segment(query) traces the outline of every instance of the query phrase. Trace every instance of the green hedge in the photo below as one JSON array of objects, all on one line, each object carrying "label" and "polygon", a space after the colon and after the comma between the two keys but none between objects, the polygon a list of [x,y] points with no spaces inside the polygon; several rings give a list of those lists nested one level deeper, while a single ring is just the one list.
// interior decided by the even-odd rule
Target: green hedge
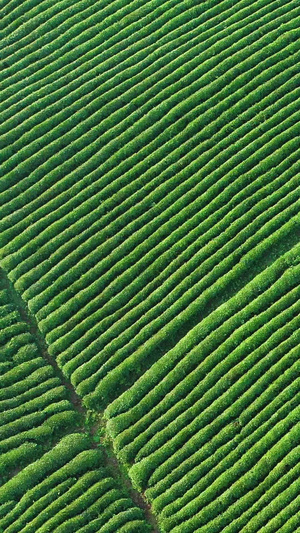
[{"label": "green hedge", "polygon": [[231,93],[227,93],[230,94],[232,94],[232,90]]},{"label": "green hedge", "polygon": [[[58,327],[51,331],[51,329],[55,324],[51,318],[50,328],[50,332],[47,336],[48,342],[52,344],[51,350],[56,349],[56,353],[64,349],[68,346],[68,341],[71,342],[79,338],[82,333],[89,329],[89,336],[91,336],[91,328],[97,319],[97,322],[100,317],[105,317],[107,312],[111,313],[112,309],[107,309],[106,304],[95,313],[93,313],[96,305],[99,307],[99,298],[85,305],[85,299],[89,293],[91,298],[91,285],[88,289],[80,293],[80,298],[76,298],[79,306],[81,302],[81,308],[76,317],[79,323],[75,333],[74,329],[75,323],[76,325],[74,314],[71,319],[73,327],[72,332],[63,337],[64,332],[69,330],[67,328],[68,322]],[[200,238],[199,240],[198,247],[203,241],[203,248],[200,254],[196,254],[188,265],[183,265],[183,268],[178,270],[175,277],[169,276],[166,283],[157,290],[156,301],[164,296],[168,294],[168,299],[170,299],[170,288],[176,286],[176,280],[179,285],[174,294],[172,301],[174,301],[176,295],[181,294],[183,290],[184,282],[179,283],[181,279],[188,275],[189,270],[192,272],[193,268],[200,260],[201,256],[205,259],[208,255],[209,252],[211,252],[218,247],[219,240],[217,237],[221,231],[228,222],[225,217],[221,224],[217,224],[217,227],[211,232],[209,231],[205,236],[204,240]],[[126,271],[121,276],[117,277],[110,293],[109,288],[103,291],[101,297],[104,301],[108,301],[110,306],[114,305],[113,310],[117,309],[124,305],[130,296],[128,293],[128,284],[133,278],[133,282],[135,290],[142,288],[142,279],[144,284],[148,280],[145,277],[145,271],[143,272],[143,276],[137,276],[142,266],[138,262],[130,271]],[[254,216],[254,212],[250,211],[246,217],[240,217],[243,219],[233,226],[232,233],[233,238],[235,236],[235,232],[242,228],[251,221],[251,216]],[[185,239],[180,240],[180,232],[176,231],[172,239],[167,239],[167,241],[176,242],[181,241],[181,246],[185,243]],[[127,283],[127,291],[126,289],[123,299],[121,294],[118,293],[123,284]],[[275,191],[278,193],[273,195],[271,201],[275,201],[276,196],[280,198],[280,194],[284,194],[285,186],[282,191]],[[44,331],[47,332],[46,326],[50,319],[39,322]],[[234,239],[227,251],[236,249],[233,247],[238,245],[239,243]],[[149,307],[151,302],[155,303],[154,294],[147,299],[147,304]],[[191,284],[194,276],[196,282],[200,275],[193,273],[193,277],[189,277],[189,284]],[[213,247],[209,246],[205,249],[204,244],[213,239]],[[258,204],[254,210],[259,212],[260,206],[259,198],[255,198]],[[105,280],[105,275],[103,282],[102,280],[99,288],[99,282],[97,282],[97,288],[101,290],[101,284],[103,284]],[[88,315],[88,318],[81,323],[80,320]],[[99,333],[99,329],[96,333],[92,332],[95,338]],[[278,209],[283,206],[284,200],[282,197],[282,205],[279,204]],[[293,187],[293,183],[289,183],[287,188]],[[232,217],[233,213],[231,213],[229,218],[232,224]],[[67,311],[68,307],[64,304],[63,308]],[[161,262],[162,258],[158,257],[157,262]],[[153,256],[152,250],[147,256]],[[241,213],[242,209],[240,207],[237,214]],[[243,234],[239,238],[241,243],[242,241]],[[151,264],[151,277],[152,273],[153,263]],[[287,198],[285,198],[285,202],[291,201]],[[213,261],[217,262],[217,255]],[[124,324],[124,317],[120,323]],[[157,255],[157,249],[153,252]],[[117,294],[117,298],[111,298]],[[264,190],[262,197],[266,192]],[[134,296],[134,290],[131,295]],[[121,326],[117,324],[116,328]],[[88,276],[87,273],[83,278]],[[122,278],[124,280],[121,285]],[[262,201],[262,206],[265,204]],[[146,256],[143,262],[145,263]],[[56,312],[57,317],[58,319],[58,313]],[[166,247],[167,243],[163,245]],[[205,212],[201,217],[204,216]]]},{"label": "green hedge", "polygon": [[[31,489],[47,475],[61,467],[68,461],[70,461],[76,457],[76,464],[79,460],[83,468],[84,466],[84,458],[77,455],[87,449],[89,445],[89,440],[84,434],[72,434],[64,437],[53,449],[48,452],[36,463],[32,463],[25,468],[16,476],[7,482],[0,490],[0,501],[1,503],[9,499],[18,498],[27,491]],[[89,462],[91,459],[90,455],[95,455],[99,456],[98,452],[89,455]]]},{"label": "green hedge", "polygon": [[[291,236],[295,238],[297,234],[298,216],[292,217],[284,224],[287,214],[283,212],[277,216],[278,224],[281,218],[283,224],[278,230],[273,220],[270,224],[274,231],[271,235],[267,233],[268,224],[255,234],[255,240],[258,244],[251,249],[228,274],[218,277],[219,267],[216,271],[217,280],[212,289],[204,290],[200,297],[196,298],[180,315],[175,317],[170,323],[160,329],[149,341],[145,342],[143,332],[138,336],[144,344],[130,354],[132,348],[128,344],[125,349],[115,352],[108,362],[97,373],[97,367],[92,359],[90,366],[94,365],[94,375],[89,379],[88,386],[100,382],[93,393],[84,400],[92,405],[106,404],[115,397],[117,392],[112,382],[131,384],[134,378],[138,377],[141,362],[149,357],[149,351],[157,350],[160,344],[165,341],[187,322],[191,320],[195,315],[199,315],[199,310],[210,302],[213,297],[224,292],[235,280],[240,279],[264,257],[267,251],[279,246]],[[184,301],[189,302],[188,293],[192,296],[198,289],[197,284],[184,295]],[[239,292],[240,301],[249,293],[249,284]],[[262,273],[266,280],[269,268]],[[276,263],[273,263],[272,270],[276,272]],[[152,332],[148,325],[147,334]],[[269,237],[264,239],[266,232]],[[81,395],[83,390],[78,387]],[[158,323],[162,323],[161,316]],[[226,318],[223,313],[222,319]],[[164,313],[169,314],[169,310]],[[124,357],[128,356],[124,361]]]},{"label": "green hedge", "polygon": [[[199,496],[199,492],[195,491],[195,497],[191,503],[187,505],[171,517],[165,520],[165,526],[172,527],[172,530],[179,532],[180,527],[183,532],[194,531],[194,527],[199,527],[203,525],[225,509],[229,505],[235,502],[247,492],[251,491],[267,476],[270,471],[288,452],[292,448],[297,444],[297,432],[299,431],[297,423],[299,416],[299,406],[294,411],[290,412],[283,421],[277,424],[247,452],[243,458],[236,462],[233,468],[223,473],[203,492]],[[215,499],[216,494],[221,494],[220,498]],[[199,512],[199,505],[204,509]]]},{"label": "green hedge", "polygon": [[[213,331],[190,351],[187,355],[183,351],[182,359],[174,369],[155,386],[151,388],[144,398],[138,402],[128,413],[109,419],[107,427],[113,437],[128,427],[138,433],[149,427],[152,421],[170,408],[179,400],[184,397],[192,405],[195,400],[192,390],[207,375],[204,382],[209,383],[205,388],[210,388],[222,375],[229,371],[232,365],[242,360],[242,354],[247,355],[269,335],[268,328],[264,325],[264,321],[269,322],[274,333],[285,318],[293,318],[297,305],[277,318],[277,314],[293,305],[298,296],[297,274],[300,268],[296,267],[292,270],[287,270],[282,277],[261,295],[235,314]],[[209,373],[213,368],[214,373],[211,377]],[[262,327],[261,333],[254,333]],[[146,416],[150,409],[153,414]],[[278,302],[274,302],[275,298],[279,298]],[[275,316],[275,322],[270,322]],[[275,344],[278,338],[275,334]],[[201,349],[201,359],[198,357]],[[186,395],[191,393],[191,399]],[[135,423],[139,424],[133,427]],[[251,335],[250,339],[246,338]]]},{"label": "green hedge", "polygon": [[32,461],[32,459],[36,457],[41,454],[41,447],[33,442],[25,442],[17,448],[2,454],[1,455],[0,474],[0,478],[11,471],[13,467],[14,468],[20,468]]},{"label": "green hedge", "polygon": [[[190,501],[191,494],[198,490],[199,494],[203,491],[226,470],[226,471],[233,467],[236,461],[271,430],[275,424],[284,419],[299,401],[299,394],[287,402],[281,393],[281,400],[278,405],[278,412],[269,413],[268,409],[264,408],[261,415],[253,415],[251,421],[246,424],[238,420],[238,424],[234,421],[222,429],[211,440],[206,442],[199,450],[195,447],[199,441],[199,435],[193,439],[194,449],[190,451],[190,456],[182,459],[182,470],[178,464],[172,470],[172,459],[159,467],[151,477],[150,487],[147,491],[147,496],[153,499],[153,508],[163,516],[171,516],[183,506]],[[271,403],[276,407],[276,401]],[[164,472],[164,477],[160,476]]]},{"label": "green hedge", "polygon": [[215,329],[223,323],[226,319],[240,310],[251,301],[256,299],[259,294],[268,289],[284,272],[288,267],[292,267],[290,272],[293,276],[293,265],[298,264],[299,244],[272,263],[265,271],[259,274],[244,288],[228,302],[223,303],[214,313],[214,322],[212,325],[210,317],[203,319],[201,324],[192,329],[186,336],[177,343],[176,347],[167,353],[146,372],[144,376],[141,376],[134,387],[126,392],[113,402],[110,406],[106,408],[105,414],[106,418],[112,418],[120,413],[125,412],[132,407],[142,399],[144,395],[163,379],[182,357],[186,353],[202,340],[207,334]]}]

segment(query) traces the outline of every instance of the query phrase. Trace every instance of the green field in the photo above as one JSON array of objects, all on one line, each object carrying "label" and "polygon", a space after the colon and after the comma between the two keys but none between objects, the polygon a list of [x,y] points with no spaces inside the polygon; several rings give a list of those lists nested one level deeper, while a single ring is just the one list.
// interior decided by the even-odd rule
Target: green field
[{"label": "green field", "polygon": [[200,2],[169,0],[59,0],[0,0],[0,457],[0,533],[224,533],[295,533],[300,531],[300,251],[300,4],[297,0],[204,0]]}]

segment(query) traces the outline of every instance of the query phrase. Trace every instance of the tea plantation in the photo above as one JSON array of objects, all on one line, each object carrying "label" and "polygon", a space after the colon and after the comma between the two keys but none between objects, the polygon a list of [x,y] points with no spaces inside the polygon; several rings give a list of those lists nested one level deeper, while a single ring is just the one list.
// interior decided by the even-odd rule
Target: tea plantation
[{"label": "tea plantation", "polygon": [[295,0],[145,0],[22,0],[0,0],[0,267],[0,533],[149,533],[294,533],[300,531],[300,50],[300,3]]}]

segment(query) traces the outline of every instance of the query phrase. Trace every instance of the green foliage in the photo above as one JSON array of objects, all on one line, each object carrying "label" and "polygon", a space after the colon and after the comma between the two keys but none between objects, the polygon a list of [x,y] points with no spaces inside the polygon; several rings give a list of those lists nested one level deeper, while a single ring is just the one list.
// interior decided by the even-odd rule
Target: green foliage
[{"label": "green foliage", "polygon": [[0,478],[11,470],[13,464],[16,468],[20,468],[32,461],[32,459],[40,454],[39,447],[37,444],[26,442],[17,448],[10,451],[1,455]]},{"label": "green foliage", "polygon": [[134,487],[146,494],[163,532],[244,533],[257,531],[294,533],[299,527],[299,285],[300,274],[299,161],[299,65],[300,8],[297,0],[208,0],[204,2],[97,0],[68,1],[0,0],[2,53],[1,57],[0,148],[1,153],[0,208],[1,267],[6,273],[0,278],[0,475],[0,532],[150,532],[141,511],[104,464],[114,462],[111,451],[106,460],[101,446],[111,442],[119,462],[128,469]]},{"label": "green foliage", "polygon": [[63,438],[53,449],[46,453],[39,459],[26,467],[0,489],[0,501],[8,501],[9,495],[13,495],[19,501],[13,506],[7,506],[0,521],[0,526],[7,527],[9,532],[9,523],[15,528],[22,527],[26,533],[38,529],[42,532],[56,529],[60,531],[79,531],[81,527],[87,531],[92,531],[93,526],[108,528],[107,531],[115,531],[114,527],[118,527],[137,520],[139,527],[145,526],[144,531],[148,531],[148,526],[144,521],[143,511],[135,507],[131,499],[125,498],[117,486],[116,482],[103,467],[103,455],[100,449],[94,450],[89,450],[89,441],[87,437],[78,433],[73,433]]}]

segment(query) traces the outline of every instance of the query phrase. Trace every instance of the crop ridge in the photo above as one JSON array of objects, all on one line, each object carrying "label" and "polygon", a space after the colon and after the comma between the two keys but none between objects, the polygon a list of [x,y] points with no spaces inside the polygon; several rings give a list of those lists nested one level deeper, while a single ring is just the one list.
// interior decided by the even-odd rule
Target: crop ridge
[{"label": "crop ridge", "polygon": [[58,366],[56,361],[51,357],[48,351],[47,345],[38,327],[37,321],[34,316],[29,310],[25,302],[15,288],[3,269],[0,269],[0,275],[8,292],[18,311],[22,320],[28,325],[29,330],[32,335],[40,353],[44,359],[53,368],[54,373],[69,392],[70,400],[75,410],[82,416],[86,417],[87,413],[86,409],[82,403],[81,397],[79,397],[71,383],[65,378]]},{"label": "crop ridge", "polygon": [[[10,532],[146,533],[150,527],[168,533],[293,533],[299,529],[300,313],[300,74],[300,8],[298,0],[185,0],[81,0],[52,2],[48,0],[0,0],[1,73],[0,130],[0,262],[5,274],[0,280],[0,527]],[[21,467],[7,480],[13,461]]]}]

